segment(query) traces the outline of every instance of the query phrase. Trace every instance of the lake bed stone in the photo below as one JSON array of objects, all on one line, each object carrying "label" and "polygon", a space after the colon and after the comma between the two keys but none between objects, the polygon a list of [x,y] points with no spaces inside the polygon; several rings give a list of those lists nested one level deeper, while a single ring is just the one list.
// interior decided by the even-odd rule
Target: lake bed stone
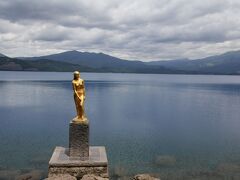
[{"label": "lake bed stone", "polygon": [[77,178],[73,176],[66,174],[61,175],[60,173],[60,175],[49,177],[43,180],[77,180]]},{"label": "lake bed stone", "polygon": [[161,180],[158,178],[153,177],[148,174],[141,174],[134,176],[134,179],[132,180]]},{"label": "lake bed stone", "polygon": [[176,161],[177,162],[175,157],[174,156],[164,155],[161,155],[157,156],[155,160],[155,164],[159,166],[172,166],[176,165]]},{"label": "lake bed stone", "polygon": [[27,173],[22,174],[16,177],[15,176],[15,180],[37,180],[42,179],[42,171],[38,170],[33,170]]},{"label": "lake bed stone", "polygon": [[109,180],[109,178],[105,178],[100,176],[98,176],[91,174],[86,174],[88,175],[84,175],[81,180]]}]

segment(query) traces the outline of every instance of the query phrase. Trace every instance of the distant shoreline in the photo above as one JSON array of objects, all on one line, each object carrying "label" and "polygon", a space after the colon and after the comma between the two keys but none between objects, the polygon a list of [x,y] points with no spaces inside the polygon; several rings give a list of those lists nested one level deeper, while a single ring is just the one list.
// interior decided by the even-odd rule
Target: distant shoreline
[{"label": "distant shoreline", "polygon": [[83,72],[106,73],[123,73],[146,74],[179,74],[202,75],[240,75],[240,51],[234,51],[215,56],[211,56],[206,58],[193,60],[186,59],[163,61],[154,61],[150,62],[125,60],[102,53],[94,53],[74,51],[68,51],[60,53],[37,57],[21,58],[11,58],[4,55],[0,56],[0,70],[11,71],[35,71],[58,72],[72,72],[76,70]]},{"label": "distant shoreline", "polygon": [[[109,72],[105,71],[107,72],[101,71],[103,72],[91,71],[81,71],[79,72],[86,73],[99,73],[103,74],[101,73],[117,74],[154,74],[171,75],[206,75],[223,76],[239,76],[240,74],[223,74],[205,73],[206,74],[202,73],[189,73],[191,72],[187,73],[148,73],[132,72]],[[43,71],[45,70],[39,71],[23,70],[0,70],[0,72],[60,72],[58,73],[63,72],[74,72],[72,71]]]}]

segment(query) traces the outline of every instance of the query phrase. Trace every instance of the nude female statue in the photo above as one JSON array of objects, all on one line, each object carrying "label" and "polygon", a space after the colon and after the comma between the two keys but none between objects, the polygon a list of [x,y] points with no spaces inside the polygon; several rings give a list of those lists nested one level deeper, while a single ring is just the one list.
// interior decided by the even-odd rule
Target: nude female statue
[{"label": "nude female statue", "polygon": [[74,98],[77,114],[75,121],[85,121],[86,118],[84,110],[85,93],[85,91],[84,80],[80,78],[80,73],[77,71],[74,72],[74,77],[72,81],[73,90],[74,92]]}]

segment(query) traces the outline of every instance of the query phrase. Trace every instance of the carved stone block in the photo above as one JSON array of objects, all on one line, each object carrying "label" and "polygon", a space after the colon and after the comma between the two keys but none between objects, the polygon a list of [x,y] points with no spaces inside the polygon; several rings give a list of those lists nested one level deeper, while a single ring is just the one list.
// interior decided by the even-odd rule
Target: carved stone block
[{"label": "carved stone block", "polygon": [[70,122],[69,129],[69,156],[72,157],[79,157],[84,159],[85,158],[89,156],[89,124],[87,120],[85,123],[83,123],[75,122],[74,120]]}]

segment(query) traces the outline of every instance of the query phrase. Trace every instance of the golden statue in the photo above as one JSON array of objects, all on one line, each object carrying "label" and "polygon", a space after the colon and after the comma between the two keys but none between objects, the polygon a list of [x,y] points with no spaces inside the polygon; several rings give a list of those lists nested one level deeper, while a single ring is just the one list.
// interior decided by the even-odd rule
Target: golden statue
[{"label": "golden statue", "polygon": [[74,94],[74,98],[77,114],[77,115],[74,119],[75,122],[82,122],[86,121],[86,118],[84,110],[85,92],[84,80],[80,78],[80,73],[77,71],[74,72],[74,77],[72,81],[72,83]]}]

